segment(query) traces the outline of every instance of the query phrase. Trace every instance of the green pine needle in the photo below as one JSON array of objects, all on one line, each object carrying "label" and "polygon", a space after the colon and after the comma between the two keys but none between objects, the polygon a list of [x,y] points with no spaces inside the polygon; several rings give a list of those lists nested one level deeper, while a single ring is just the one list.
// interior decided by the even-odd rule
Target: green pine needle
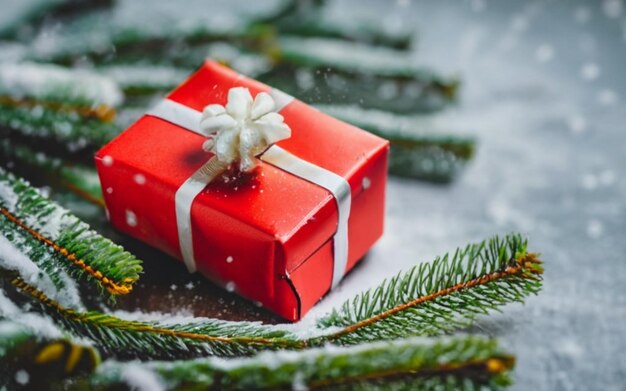
[{"label": "green pine needle", "polygon": [[338,119],[345,121],[390,141],[389,171],[392,175],[443,183],[451,182],[473,156],[475,148],[475,141],[473,137],[451,134],[442,130],[435,120],[429,116],[411,117],[406,117],[375,110],[366,110],[356,106],[326,105],[317,105],[319,109]]},{"label": "green pine needle", "polygon": [[79,155],[84,160],[103,145],[115,137],[122,130],[113,122],[104,122],[90,118],[85,118],[75,113],[59,111],[41,106],[36,107],[13,105],[0,105],[0,137],[26,141],[30,145],[37,145],[39,149],[48,151],[57,155],[70,156]]},{"label": "green pine needle", "polygon": [[27,145],[8,139],[0,140],[0,165],[10,165],[16,174],[30,174],[32,178],[34,172],[49,185],[71,191],[83,199],[99,206],[103,206],[102,191],[96,170],[90,166],[71,163],[60,158],[50,156],[43,152],[37,152]]},{"label": "green pine needle", "polygon": [[92,377],[74,383],[77,388],[84,387],[107,390],[122,387],[133,374],[141,373],[143,377],[164,385],[166,389],[209,389],[232,390],[252,389],[261,390],[294,389],[346,389],[355,390],[386,389],[393,385],[406,389],[452,389],[444,386],[453,386],[459,390],[497,389],[509,383],[507,374],[513,364],[513,359],[499,349],[494,341],[475,337],[459,337],[452,339],[428,340],[420,339],[410,339],[391,342],[364,344],[358,347],[338,348],[317,348],[299,352],[266,352],[248,359],[225,360],[214,358],[205,358],[189,361],[133,363],[106,362]]},{"label": "green pine needle", "polygon": [[120,359],[158,359],[169,360],[177,358],[192,358],[210,355],[229,357],[250,355],[261,350],[294,349],[302,349],[307,347],[306,341],[299,338],[278,326],[267,326],[252,322],[232,322],[213,319],[198,318],[183,324],[158,322],[141,322],[127,320],[95,311],[82,312],[66,308],[48,297],[43,292],[26,282],[20,277],[11,279],[11,284],[19,290],[35,299],[44,306],[44,311],[50,314],[66,329],[74,334],[85,336],[92,340],[105,356]]},{"label": "green pine needle", "polygon": [[386,281],[376,288],[367,291],[348,301],[325,317],[319,320],[319,327],[341,327],[342,330],[323,339],[343,344],[354,344],[369,340],[383,340],[414,335],[427,336],[446,334],[467,326],[478,315],[487,313],[511,302],[522,302],[526,296],[538,293],[542,285],[541,275],[544,269],[534,253],[527,253],[527,241],[519,235],[510,235],[501,239],[497,237],[456,250],[454,254],[436,258],[433,262],[421,264]]},{"label": "green pine needle", "polygon": [[28,376],[28,389],[47,389],[52,382],[57,382],[70,377],[89,374],[100,364],[100,357],[97,351],[93,347],[69,337],[51,337],[37,332],[28,325],[0,318],[0,384],[7,386],[11,389],[23,389],[24,385],[20,383],[17,373],[22,372]]},{"label": "green pine needle", "polygon": [[60,267],[64,269],[75,279],[83,277],[114,294],[124,294],[130,292],[142,271],[141,261],[114,243],[91,230],[89,226],[63,208],[48,200],[35,189],[6,171],[0,167],[0,227],[3,236],[37,263],[40,268],[47,270],[54,276],[54,271]]}]

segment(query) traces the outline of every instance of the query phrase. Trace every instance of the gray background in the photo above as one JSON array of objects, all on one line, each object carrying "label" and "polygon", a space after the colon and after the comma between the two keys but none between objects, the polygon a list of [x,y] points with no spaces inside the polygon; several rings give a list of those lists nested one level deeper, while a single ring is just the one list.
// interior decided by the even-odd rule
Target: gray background
[{"label": "gray background", "polygon": [[[530,249],[541,252],[546,267],[544,291],[523,305],[509,305],[503,312],[480,321],[478,327],[487,334],[499,337],[505,347],[518,356],[514,390],[626,390],[626,256],[626,108],[626,4],[620,1],[491,1],[423,1],[373,2],[360,9],[366,13],[378,8],[388,26],[410,23],[418,29],[417,61],[448,73],[457,73],[463,78],[462,104],[437,119],[447,127],[476,134],[480,140],[477,157],[455,184],[445,187],[390,178],[386,234],[363,265],[348,277],[342,286],[315,308],[311,318],[396,271],[459,246],[498,233],[518,231],[530,237]],[[351,2],[338,2],[337,7],[345,13]]]}]

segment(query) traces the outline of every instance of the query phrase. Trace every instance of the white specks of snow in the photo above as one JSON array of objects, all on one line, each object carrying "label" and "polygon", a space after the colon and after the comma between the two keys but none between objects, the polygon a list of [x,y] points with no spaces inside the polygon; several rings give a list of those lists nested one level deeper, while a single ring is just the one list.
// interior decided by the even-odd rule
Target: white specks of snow
[{"label": "white specks of snow", "polygon": [[574,20],[580,24],[584,24],[588,22],[591,18],[591,11],[588,7],[582,6],[577,6],[574,12]]},{"label": "white specks of snow", "polygon": [[0,198],[5,202],[3,202],[9,209],[13,209],[16,205],[18,201],[18,197],[8,182],[0,181]]},{"label": "white specks of snow", "polygon": [[602,6],[603,11],[608,18],[616,19],[622,16],[624,8],[621,0],[604,0]]},{"label": "white specks of snow", "polygon": [[614,91],[610,89],[607,88],[602,90],[598,93],[598,99],[599,103],[605,106],[611,106],[617,103],[618,97],[617,93]]},{"label": "white specks of snow", "polygon": [[551,45],[547,44],[541,44],[537,49],[535,53],[535,59],[540,63],[546,63],[550,61],[554,58],[554,49]]},{"label": "white specks of snow", "polygon": [[137,363],[132,362],[125,365],[121,375],[122,380],[132,389],[136,391],[159,391],[166,390],[161,380],[156,373]]},{"label": "white specks of snow", "polygon": [[397,2],[396,2],[398,6],[404,8],[408,7],[411,3],[411,0],[397,0]]},{"label": "white specks of snow", "polygon": [[568,119],[567,121],[570,131],[575,134],[579,134],[584,132],[587,128],[587,122],[585,118],[580,115],[576,114],[569,118]]},{"label": "white specks of snow", "polygon": [[40,271],[37,265],[25,254],[16,247],[5,236],[0,236],[0,264],[3,269],[17,271],[24,281],[38,288],[49,297],[59,302],[66,307],[79,310],[83,308],[77,288],[73,280],[62,270],[57,271],[65,286],[62,290],[57,289],[49,276]]},{"label": "white specks of snow", "polygon": [[583,357],[584,353],[583,347],[573,338],[568,338],[570,339],[565,339],[561,341],[555,346],[558,351],[563,354],[573,359],[577,359]]},{"label": "white specks of snow", "polygon": [[604,186],[609,186],[613,185],[616,181],[616,176],[615,172],[609,169],[608,169],[606,170],[605,170],[599,174],[599,183]]},{"label": "white specks of snow", "polygon": [[172,284],[170,287],[170,288],[172,291],[176,291],[178,288],[176,284]]},{"label": "white specks of snow", "polygon": [[260,301],[254,301],[254,305],[259,308],[263,307],[263,303]]},{"label": "white specks of snow", "polygon": [[527,30],[529,26],[529,23],[527,17],[523,15],[516,15],[513,19],[511,23],[511,29],[517,32],[522,32]]},{"label": "white specks of snow", "polygon": [[230,281],[225,285],[225,289],[229,292],[234,292],[236,288],[236,284],[232,281]]},{"label": "white specks of snow", "polygon": [[611,186],[615,183],[617,178],[615,172],[609,169],[606,169],[598,174],[588,173],[584,175],[581,180],[581,184],[584,189],[589,190],[594,190],[600,187],[607,187]]},{"label": "white specks of snow", "polygon": [[597,239],[601,237],[604,232],[604,226],[601,221],[600,221],[596,219],[593,219],[588,222],[587,227],[587,235],[592,239]]},{"label": "white specks of snow", "polygon": [[292,390],[297,391],[305,391],[309,390],[309,389],[306,384],[305,377],[303,373],[299,371],[297,371],[294,375],[292,381]]},{"label": "white specks of snow", "polygon": [[113,192],[113,188],[111,187],[107,187],[106,189],[106,193],[108,194],[112,194]]},{"label": "white specks of snow", "polygon": [[369,189],[371,185],[371,181],[368,177],[364,177],[362,180],[362,186],[364,190],[365,190]]},{"label": "white specks of snow", "polygon": [[234,259],[232,256],[228,256],[226,259],[226,262],[230,264],[231,263],[235,260]]},{"label": "white specks of snow", "polygon": [[125,212],[126,220],[127,225],[131,227],[136,227],[138,223],[136,214],[132,211],[127,209]]},{"label": "white specks of snow", "polygon": [[477,12],[482,12],[486,7],[486,1],[484,0],[471,0],[471,7],[472,11]]},{"label": "white specks of snow", "polygon": [[596,80],[600,75],[600,68],[597,64],[593,63],[587,63],[582,66],[580,73],[583,80],[590,81]]},{"label": "white specks of snow", "polygon": [[188,290],[192,290],[194,287],[194,283],[192,282],[190,282],[186,284],[185,287]]},{"label": "white specks of snow", "polygon": [[135,174],[133,178],[135,183],[140,184],[138,185],[143,185],[146,183],[146,179],[144,175],[142,174]]},{"label": "white specks of snow", "polygon": [[105,166],[109,167],[113,165],[113,158],[111,156],[107,155],[102,158],[102,162]]},{"label": "white specks of snow", "polygon": [[30,377],[28,372],[22,369],[23,370],[18,370],[15,374],[15,380],[18,384],[22,385],[26,385],[29,381]]}]

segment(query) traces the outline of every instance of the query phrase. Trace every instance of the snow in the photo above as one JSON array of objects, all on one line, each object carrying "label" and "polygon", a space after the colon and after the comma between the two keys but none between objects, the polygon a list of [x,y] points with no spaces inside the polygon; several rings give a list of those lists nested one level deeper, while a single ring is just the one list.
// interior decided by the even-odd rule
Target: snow
[{"label": "snow", "polygon": [[154,372],[135,362],[131,362],[124,365],[121,374],[121,379],[129,386],[131,390],[138,391],[162,391],[166,389],[160,378]]},{"label": "snow", "polygon": [[79,310],[83,308],[82,304],[75,281],[68,276],[65,271],[58,269],[57,272],[66,286],[61,290],[57,289],[48,275],[40,271],[39,267],[26,255],[19,250],[5,237],[0,234],[0,267],[3,269],[17,271],[22,278],[28,283],[36,287],[52,299],[57,301],[65,307]]},{"label": "snow", "polygon": [[[16,206],[19,200],[17,195],[10,184],[8,182],[0,180],[0,198],[2,201],[2,205],[9,210],[13,210]],[[2,172],[1,168],[0,172]]]},{"label": "snow", "polygon": [[63,335],[51,319],[47,317],[33,313],[23,312],[23,310],[17,307],[10,299],[5,296],[5,292],[0,288],[0,317],[8,319],[24,328],[44,337],[51,338],[58,338]]},{"label": "snow", "polygon": [[146,183],[146,179],[144,175],[142,174],[135,174],[133,177],[134,182],[139,185],[143,185]]},{"label": "snow", "polygon": [[109,155],[105,155],[102,159],[102,161],[103,165],[109,167],[113,165],[113,158]]},{"label": "snow", "polygon": [[234,259],[232,256],[228,256],[226,259],[227,264],[228,263],[232,263]]},{"label": "snow", "polygon": [[136,227],[138,223],[136,214],[131,210],[128,210],[128,208],[125,212],[125,216],[127,225],[131,227]]},{"label": "snow", "polygon": [[29,384],[28,383],[30,379],[30,376],[28,372],[22,369],[23,370],[18,370],[15,374],[15,380],[18,384],[23,385]]},{"label": "snow", "polygon": [[111,106],[118,106],[123,101],[123,94],[112,80],[85,70],[73,70],[54,65],[23,62],[18,64],[0,64],[0,94],[9,95],[16,98],[31,97],[42,99],[54,97],[60,99],[69,99],[87,102],[93,104],[103,104]]},{"label": "snow", "polygon": [[600,75],[601,74],[599,66],[596,64],[591,62],[583,65],[581,69],[581,76],[583,80],[590,81],[596,80]]}]

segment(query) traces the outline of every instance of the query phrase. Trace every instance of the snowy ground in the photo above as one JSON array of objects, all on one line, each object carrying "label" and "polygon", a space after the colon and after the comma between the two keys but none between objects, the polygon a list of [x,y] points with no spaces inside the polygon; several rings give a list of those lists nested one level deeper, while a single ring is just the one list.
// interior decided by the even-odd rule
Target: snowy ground
[{"label": "snowy ground", "polygon": [[626,381],[626,259],[626,75],[626,8],[622,1],[398,1],[395,9],[387,7],[387,23],[413,23],[419,28],[418,61],[462,75],[464,81],[462,105],[444,118],[451,126],[475,131],[480,141],[477,157],[463,177],[450,188],[394,179],[389,184],[387,229],[384,237],[365,262],[313,311],[312,318],[365,287],[419,260],[427,260],[454,247],[498,233],[519,231],[529,236],[531,248],[541,252],[546,264],[545,287],[540,296],[528,299],[526,306],[510,305],[503,313],[481,321],[479,327],[490,335],[498,336],[518,358],[514,390],[622,390]]}]

